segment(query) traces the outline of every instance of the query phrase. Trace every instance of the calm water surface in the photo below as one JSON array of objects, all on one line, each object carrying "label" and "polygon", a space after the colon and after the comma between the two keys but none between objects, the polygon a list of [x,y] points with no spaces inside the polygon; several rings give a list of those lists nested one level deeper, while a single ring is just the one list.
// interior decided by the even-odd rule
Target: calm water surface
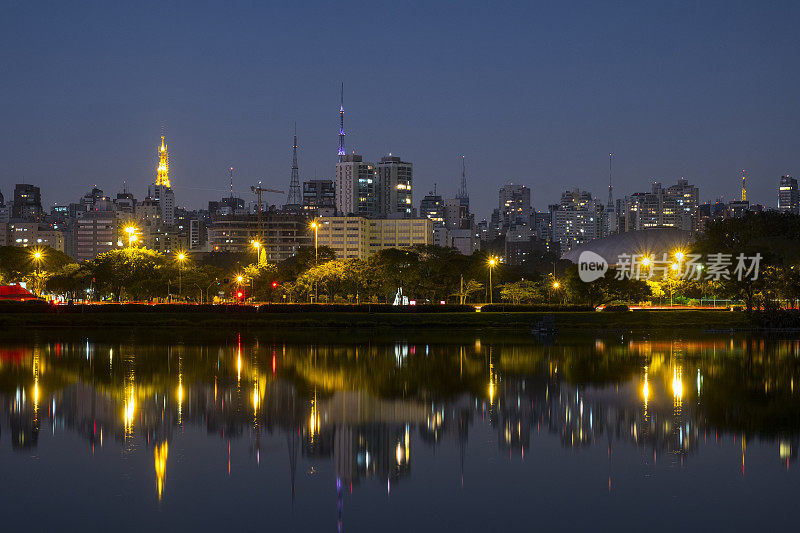
[{"label": "calm water surface", "polygon": [[800,395],[794,391],[800,372],[798,340],[696,335],[690,338],[566,337],[543,343],[532,338],[443,331],[379,336],[317,333],[305,336],[246,333],[226,335],[98,332],[86,335],[48,333],[26,340],[0,339],[0,497],[4,530],[189,529],[348,531],[466,531],[644,527],[648,530],[794,529],[800,518],[800,464]]}]

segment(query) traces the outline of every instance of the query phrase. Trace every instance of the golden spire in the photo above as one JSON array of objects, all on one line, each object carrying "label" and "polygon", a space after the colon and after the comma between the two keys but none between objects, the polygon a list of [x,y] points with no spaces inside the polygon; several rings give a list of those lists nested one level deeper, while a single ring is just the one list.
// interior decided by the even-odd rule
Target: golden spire
[{"label": "golden spire", "polygon": [[167,147],[165,143],[165,138],[162,134],[161,139],[161,144],[159,148],[159,163],[157,169],[157,174],[156,185],[162,185],[167,187],[171,187],[168,172],[169,167]]},{"label": "golden spire", "polygon": [[743,202],[747,200],[746,187],[745,183],[746,179],[746,174],[745,170],[742,170],[742,174],[741,181],[742,179],[741,196],[741,201]]}]

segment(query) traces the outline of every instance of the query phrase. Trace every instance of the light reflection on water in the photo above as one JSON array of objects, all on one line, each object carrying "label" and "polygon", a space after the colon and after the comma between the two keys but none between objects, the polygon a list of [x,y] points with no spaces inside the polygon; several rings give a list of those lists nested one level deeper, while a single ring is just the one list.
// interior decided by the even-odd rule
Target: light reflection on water
[{"label": "light reflection on water", "polygon": [[446,516],[452,526],[471,530],[481,525],[597,525],[598,516],[569,514],[572,508],[594,509],[612,523],[637,517],[666,494],[685,509],[694,525],[720,525],[722,519],[698,502],[701,495],[725,502],[768,497],[775,509],[741,507],[732,527],[790,524],[799,517],[792,503],[798,479],[795,463],[800,442],[800,401],[794,391],[800,345],[797,340],[715,337],[686,340],[575,339],[544,346],[528,340],[489,339],[474,335],[446,343],[399,341],[302,343],[239,335],[221,342],[196,343],[182,338],[169,343],[44,340],[0,343],[0,452],[5,480],[1,501],[15,509],[9,519],[22,525],[38,503],[25,495],[43,486],[59,488],[50,527],[64,527],[86,502],[72,487],[86,485],[96,514],[126,512],[129,529],[169,525],[185,527],[186,511],[204,504],[222,507],[231,515],[189,518],[202,528],[234,522],[250,527],[259,524],[257,506],[270,506],[270,524],[282,527],[399,530],[409,526],[435,530],[429,515]]}]

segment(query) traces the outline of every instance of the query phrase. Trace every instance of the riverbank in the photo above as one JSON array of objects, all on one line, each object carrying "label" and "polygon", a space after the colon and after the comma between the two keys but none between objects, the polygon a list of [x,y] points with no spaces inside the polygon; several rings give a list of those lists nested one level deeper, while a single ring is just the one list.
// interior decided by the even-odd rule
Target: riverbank
[{"label": "riverbank", "polygon": [[679,331],[685,328],[696,330],[748,330],[756,327],[746,313],[708,310],[636,310],[624,312],[476,312],[391,313],[309,311],[290,313],[274,312],[264,313],[248,312],[238,313],[209,311],[201,313],[174,311],[125,312],[96,310],[84,313],[62,313],[50,311],[17,313],[0,311],[0,331],[67,328],[88,329],[104,328],[125,329],[135,328],[160,329],[180,328],[258,330],[270,329],[355,328],[427,329],[436,328],[480,329],[484,328],[507,329],[529,332],[534,324],[546,315],[553,315],[557,332],[664,331]]}]

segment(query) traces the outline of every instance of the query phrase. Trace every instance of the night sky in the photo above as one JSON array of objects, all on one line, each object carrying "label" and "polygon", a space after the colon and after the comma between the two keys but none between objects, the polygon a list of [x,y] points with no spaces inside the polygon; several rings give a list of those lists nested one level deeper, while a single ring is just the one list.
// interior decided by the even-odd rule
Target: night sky
[{"label": "night sky", "polygon": [[[266,186],[288,190],[293,124],[297,122],[301,179],[333,177],[336,159],[340,83],[344,81],[346,146],[374,162],[390,151],[415,164],[415,206],[436,181],[443,196],[455,195],[459,183],[461,154],[466,154],[469,190],[477,219],[487,217],[497,204],[497,187],[510,181],[530,185],[535,208],[544,209],[567,188],[586,188],[606,202],[609,152],[615,153],[615,196],[648,190],[654,178],[670,185],[683,176],[700,187],[701,201],[739,196],[739,170],[748,169],[750,200],[775,206],[779,175],[800,171],[800,79],[800,2],[468,2],[448,2],[7,2],[0,17],[0,157],[0,190],[9,198],[15,183],[23,181],[41,185],[45,204],[74,202],[95,183],[113,196],[125,181],[140,200],[155,177],[156,149],[163,123],[170,149],[172,182],[178,204],[198,208],[226,193],[229,166],[235,166],[235,190],[250,200],[249,186],[262,178]],[[270,202],[282,204],[286,197],[271,196]]]}]

